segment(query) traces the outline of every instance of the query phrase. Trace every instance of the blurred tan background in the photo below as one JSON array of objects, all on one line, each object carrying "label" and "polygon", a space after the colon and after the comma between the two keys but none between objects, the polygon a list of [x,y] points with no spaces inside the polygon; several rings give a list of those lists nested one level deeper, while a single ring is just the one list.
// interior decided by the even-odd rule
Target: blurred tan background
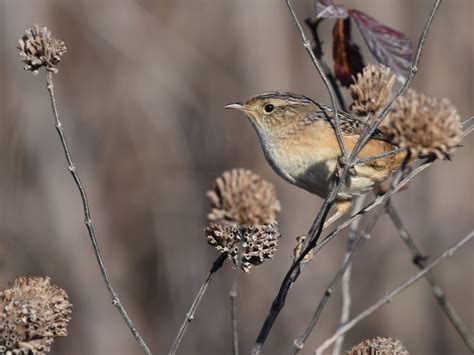
[{"label": "blurred tan background", "polygon": [[[267,90],[289,90],[328,102],[325,90],[301,44],[284,2],[271,0],[115,1],[62,0],[52,1],[0,0],[0,153],[2,164],[0,172],[0,284],[6,286],[16,275],[46,275],[67,291],[74,306],[69,337],[55,341],[52,354],[140,354],[140,349],[111,302],[101,278],[83,222],[80,199],[67,168],[53,124],[43,71],[36,77],[23,70],[15,45],[22,32],[34,23],[45,24],[69,47],[55,79],[59,109],[82,180],[88,191],[97,234],[111,279],[130,315],[155,354],[166,353],[193,298],[218,253],[206,243],[203,231],[208,206],[204,193],[221,171],[235,167],[250,168],[275,184],[282,204],[280,225],[283,236],[276,258],[240,278],[239,325],[243,353],[248,353],[287,268],[296,236],[305,233],[322,203],[320,199],[281,181],[266,164],[254,131],[242,115],[222,109],[225,104]],[[474,212],[473,159],[474,136],[470,136],[451,162],[439,161],[393,200],[424,254],[434,256],[470,231]],[[414,86],[430,95],[451,98],[463,118],[474,115],[474,2],[470,0],[445,1],[434,23]],[[351,331],[346,339],[345,349],[366,338],[389,335],[399,338],[413,354],[468,354],[468,351],[436,303],[426,282],[422,280]],[[416,271],[405,247],[385,215],[376,226],[371,240],[356,257],[352,280],[353,314],[361,311]],[[293,288],[265,348],[267,354],[287,354],[294,337],[300,335],[324,291],[342,261],[345,245],[344,233],[313,261]],[[216,276],[182,344],[180,354],[227,354],[231,352],[228,290],[233,276],[229,263]],[[474,331],[473,243],[434,270],[437,278],[470,330]],[[340,1],[366,12],[386,24],[407,34],[416,44],[432,1]],[[301,354],[309,354],[335,330],[340,314],[339,288]],[[313,0],[298,0],[295,8],[302,19],[314,14]],[[326,23],[321,33],[330,60],[331,24]],[[354,25],[353,30],[367,60],[371,59]]]}]

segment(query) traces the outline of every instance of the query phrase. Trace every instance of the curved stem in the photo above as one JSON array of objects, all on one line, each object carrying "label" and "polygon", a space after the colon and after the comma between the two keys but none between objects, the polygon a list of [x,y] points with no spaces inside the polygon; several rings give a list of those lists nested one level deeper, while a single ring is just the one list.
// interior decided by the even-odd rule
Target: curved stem
[{"label": "curved stem", "polygon": [[78,174],[77,168],[72,159],[64,133],[62,122],[60,120],[55,99],[52,72],[47,72],[47,88],[50,95],[52,109],[55,121],[55,127],[59,136],[65,155],[68,165],[68,169],[72,176],[80,194],[82,202],[84,215],[84,222],[88,232],[93,248],[99,267],[101,274],[110,296],[113,304],[118,310],[135,338],[145,354],[151,354],[150,350],[136,328],[128,315],[117,294],[113,288],[108,275],[98,244],[92,222],[89,204],[84,186],[82,184]]}]

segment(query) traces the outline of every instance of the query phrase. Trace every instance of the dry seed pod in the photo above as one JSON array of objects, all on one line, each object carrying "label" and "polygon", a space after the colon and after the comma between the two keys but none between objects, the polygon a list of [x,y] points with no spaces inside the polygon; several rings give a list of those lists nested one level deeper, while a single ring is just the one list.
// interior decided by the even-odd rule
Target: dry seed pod
[{"label": "dry seed pod", "polygon": [[440,100],[426,96],[413,90],[409,90],[406,95],[397,99],[394,104],[392,110],[389,115],[387,125],[383,128],[384,132],[388,135],[393,143],[403,148],[409,148],[414,155],[423,156],[431,155],[440,158],[449,158],[461,141],[462,137],[462,131],[460,125],[460,117],[456,109],[447,98]]},{"label": "dry seed pod", "polygon": [[243,225],[237,226],[223,225],[211,223],[205,230],[208,243],[213,246],[222,253],[226,253],[235,266],[238,264],[239,250],[241,243],[243,243],[242,268],[245,272],[249,272],[252,267],[261,264],[267,259],[272,259],[278,246],[278,239],[280,235],[276,221],[271,224],[265,225]]},{"label": "dry seed pod", "polygon": [[346,352],[349,355],[408,355],[408,352],[399,340],[388,337],[389,338],[381,337],[377,337],[372,339],[363,341]]},{"label": "dry seed pod", "polygon": [[47,71],[56,72],[59,70],[55,67],[60,61],[62,56],[67,50],[64,42],[51,36],[51,32],[45,27],[35,25],[31,28],[26,30],[22,37],[18,41],[18,45],[17,47],[20,51],[20,55],[25,65],[24,69],[37,74],[40,68],[44,67]]},{"label": "dry seed pod", "polygon": [[390,97],[393,86],[395,82],[396,78],[388,67],[377,64],[378,65],[369,64],[364,68],[362,73],[357,74],[357,78],[354,79],[355,83],[350,86],[350,91],[353,101],[351,105],[351,109],[356,115],[363,116],[367,116],[369,113],[374,115],[378,111],[386,105]]},{"label": "dry seed pod", "polygon": [[35,277],[17,277],[9,288],[0,291],[0,354],[44,354],[50,351],[50,347],[55,337],[67,336],[67,326],[70,319],[71,305],[64,290],[52,284],[49,278]]},{"label": "dry seed pod", "polygon": [[240,225],[258,225],[271,224],[276,220],[276,216],[280,209],[280,204],[277,198],[274,185],[249,170],[241,169],[235,169],[224,172],[215,182],[212,190],[208,191],[207,195],[211,202],[212,210],[208,215],[208,220],[215,223],[228,222]]}]

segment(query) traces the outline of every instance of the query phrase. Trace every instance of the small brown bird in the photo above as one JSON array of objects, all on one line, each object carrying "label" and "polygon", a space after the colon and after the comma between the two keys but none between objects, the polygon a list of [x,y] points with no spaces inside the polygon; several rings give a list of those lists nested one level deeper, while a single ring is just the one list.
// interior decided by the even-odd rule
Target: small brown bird
[{"label": "small brown bird", "polygon": [[[276,173],[288,182],[306,190],[323,198],[327,198],[334,176],[340,151],[336,136],[332,127],[332,110],[304,96],[285,92],[270,92],[249,98],[244,102],[239,102],[227,105],[226,108],[243,111],[257,132],[265,157]],[[383,181],[402,164],[406,153],[401,153],[354,166],[346,178],[338,193],[335,203],[336,213],[326,221],[324,228],[326,228],[348,212],[352,205],[353,198],[370,190],[374,185]],[[339,122],[345,144],[349,153],[353,149],[364,128],[365,123],[344,112],[338,112]],[[374,157],[396,148],[380,130],[376,130],[360,153],[359,158]]]}]

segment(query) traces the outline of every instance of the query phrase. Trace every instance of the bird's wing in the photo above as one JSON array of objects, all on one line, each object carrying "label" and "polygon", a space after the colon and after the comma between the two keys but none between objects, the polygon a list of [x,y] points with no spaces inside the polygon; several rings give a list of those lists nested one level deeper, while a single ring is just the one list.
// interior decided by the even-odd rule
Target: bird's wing
[{"label": "bird's wing", "polygon": [[[356,117],[352,116],[347,113],[342,111],[338,111],[338,119],[340,128],[342,132],[347,135],[361,135],[365,127],[366,123]],[[319,118],[323,117],[330,122],[332,126],[334,122],[332,119],[333,116],[332,109],[324,105],[318,104],[321,110],[314,113]],[[391,142],[390,138],[382,131],[377,128],[371,135],[372,138],[388,142]]]}]

